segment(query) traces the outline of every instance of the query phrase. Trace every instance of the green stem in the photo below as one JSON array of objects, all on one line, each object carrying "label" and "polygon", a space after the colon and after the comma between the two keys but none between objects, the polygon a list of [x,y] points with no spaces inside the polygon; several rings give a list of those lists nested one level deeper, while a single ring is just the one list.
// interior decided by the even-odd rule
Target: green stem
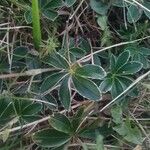
[{"label": "green stem", "polygon": [[37,50],[39,50],[41,42],[41,32],[40,21],[39,8],[38,4],[38,0],[32,0],[32,15],[33,29],[33,37],[34,45]]}]

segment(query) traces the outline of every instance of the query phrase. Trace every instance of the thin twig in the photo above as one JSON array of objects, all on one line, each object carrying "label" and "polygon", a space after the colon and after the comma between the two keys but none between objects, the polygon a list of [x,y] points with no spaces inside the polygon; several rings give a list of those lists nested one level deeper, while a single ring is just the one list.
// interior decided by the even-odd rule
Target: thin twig
[{"label": "thin twig", "polygon": [[22,73],[18,73],[4,74],[0,75],[0,79],[4,79],[16,77],[25,76],[33,76],[44,73],[44,72],[55,71],[60,69],[52,68],[45,68],[43,69],[34,69],[26,71]]},{"label": "thin twig", "polygon": [[74,12],[69,18],[69,20],[71,20],[77,12],[81,6],[84,1],[85,0],[82,0]]},{"label": "thin twig", "polygon": [[[97,54],[104,51],[112,48],[121,46],[129,44],[135,43],[142,40],[149,39],[150,37],[150,36],[147,36],[136,40],[125,42],[123,42],[109,46],[101,49],[94,52],[93,51],[93,55]],[[91,54],[87,55],[76,61],[78,62],[85,61],[83,62],[88,61],[89,61],[89,59],[91,56]]]}]

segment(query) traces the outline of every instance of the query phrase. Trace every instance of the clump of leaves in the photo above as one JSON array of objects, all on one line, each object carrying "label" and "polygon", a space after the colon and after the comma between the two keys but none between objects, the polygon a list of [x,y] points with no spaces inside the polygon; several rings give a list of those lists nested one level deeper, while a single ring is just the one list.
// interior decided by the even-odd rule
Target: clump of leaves
[{"label": "clump of leaves", "polygon": [[112,54],[111,53],[110,60],[110,70],[107,74],[107,75],[104,79],[100,85],[100,89],[105,93],[109,91],[110,91],[113,98],[117,97],[120,93],[121,93],[133,82],[132,75],[136,73],[141,70],[143,66],[141,62],[130,60],[130,57],[131,55],[129,51],[124,51],[117,57]]},{"label": "clump of leaves", "polygon": [[50,91],[54,89],[55,89],[56,86],[60,85],[59,96],[61,102],[66,109],[68,109],[70,108],[71,100],[71,93],[72,89],[76,91],[81,95],[86,98],[90,100],[99,101],[101,98],[101,93],[97,85],[91,80],[94,79],[101,79],[106,76],[104,75],[106,74],[103,68],[97,65],[91,64],[87,64],[82,66],[78,64],[74,63],[72,64],[68,62],[66,58],[61,55],[57,52],[53,52],[52,54],[44,58],[44,62],[49,65],[54,67],[58,69],[59,71],[54,73],[46,78],[43,82],[41,86],[41,93],[45,93],[46,91]]},{"label": "clump of leaves", "polygon": [[143,139],[142,136],[140,129],[136,126],[136,124],[129,120],[128,116],[125,121],[123,121],[122,110],[122,109],[119,105],[117,106],[116,106],[111,109],[111,113],[113,118],[113,122],[115,123],[115,127],[112,128],[121,136],[126,140],[129,142],[131,142],[135,144],[141,144]]},{"label": "clump of leaves", "polygon": [[[147,10],[138,6],[136,3],[132,2],[129,3],[123,0],[106,1],[100,0],[99,1],[95,0],[90,0],[90,5],[91,7],[97,14],[102,15],[106,15],[111,6],[115,6],[119,7],[126,8],[127,12],[127,19],[129,23],[134,23],[138,21],[141,17],[143,13],[149,18],[150,18],[150,12]],[[144,1],[140,1],[140,4],[147,8],[148,9],[149,9],[150,3],[149,1],[145,0]]]},{"label": "clump of leaves", "polygon": [[50,124],[52,128],[50,128],[38,131],[39,132],[34,133],[33,138],[34,142],[38,145],[43,146],[41,147],[56,148],[60,147],[61,148],[68,143],[70,143],[73,138],[77,140],[77,139],[83,137],[81,138],[95,139],[99,134],[99,138],[101,136],[107,135],[107,134],[112,132],[111,128],[105,126],[101,127],[92,126],[92,123],[89,125],[81,127],[82,124],[85,123],[86,120],[85,119],[87,116],[89,112],[89,109],[88,112],[85,108],[81,107],[76,113],[75,115],[70,118],[64,115],[59,113],[55,113],[51,118],[49,121]]},{"label": "clump of leaves", "polygon": [[125,52],[126,50],[130,52],[131,57],[132,61],[136,61],[141,63],[142,65],[143,63],[143,68],[146,69],[148,69],[150,66],[150,58],[149,60],[150,53],[150,49],[142,46],[134,45],[133,46],[129,46],[125,48]]}]

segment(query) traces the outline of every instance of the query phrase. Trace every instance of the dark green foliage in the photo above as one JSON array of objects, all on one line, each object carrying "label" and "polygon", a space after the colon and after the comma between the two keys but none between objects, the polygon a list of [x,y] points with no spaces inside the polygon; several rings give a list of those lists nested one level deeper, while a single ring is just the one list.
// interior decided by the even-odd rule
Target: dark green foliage
[{"label": "dark green foliage", "polygon": [[0,150],[25,149],[56,150],[79,149],[90,150],[119,149],[148,149],[147,142],[149,130],[149,90],[150,48],[149,43],[150,23],[149,25],[150,14],[147,9],[150,9],[150,2],[147,0],[138,0],[134,2],[122,0],[25,0],[0,0],[0,7],[0,78]]},{"label": "dark green foliage", "polygon": [[136,73],[141,70],[143,66],[140,62],[136,61],[131,61],[129,60],[130,56],[130,52],[128,51],[124,51],[117,57],[112,54],[111,53],[110,60],[110,71],[100,85],[100,89],[105,93],[109,91],[111,91],[111,94],[114,99],[116,97],[121,93],[132,83],[133,79],[132,80],[131,75],[135,74]]}]

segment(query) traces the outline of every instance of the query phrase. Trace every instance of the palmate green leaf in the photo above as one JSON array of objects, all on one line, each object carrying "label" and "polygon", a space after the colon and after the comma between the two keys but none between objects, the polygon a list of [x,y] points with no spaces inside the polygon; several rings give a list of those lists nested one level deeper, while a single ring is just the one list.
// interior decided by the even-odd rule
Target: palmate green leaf
[{"label": "palmate green leaf", "polygon": [[64,78],[61,84],[59,91],[59,97],[60,101],[64,107],[65,109],[69,110],[71,105],[71,93],[70,80],[68,75],[66,78]]},{"label": "palmate green leaf", "polygon": [[106,15],[109,8],[109,5],[104,3],[105,2],[103,2],[99,0],[100,1],[94,0],[90,0],[90,5],[93,10],[97,13],[101,15]]},{"label": "palmate green leaf", "polygon": [[59,73],[55,73],[47,77],[43,82],[41,86],[41,91],[42,93],[52,88],[58,83],[59,83],[66,74],[66,72],[57,72]]},{"label": "palmate green leaf", "polygon": [[79,67],[75,70],[75,74],[82,77],[96,79],[101,79],[105,77],[106,73],[103,68],[97,65],[88,64],[81,67]]},{"label": "palmate green leaf", "polygon": [[133,23],[138,21],[140,18],[143,12],[142,9],[141,9],[138,7],[134,5],[131,5],[128,9],[127,15],[127,19],[129,23]]},{"label": "palmate green leaf", "polygon": [[70,135],[67,134],[53,129],[46,129],[44,130],[40,130],[40,131],[35,133],[33,136],[33,140],[37,145],[45,147],[58,147],[65,144],[66,143],[71,139]]},{"label": "palmate green leaf", "polygon": [[65,133],[71,134],[73,131],[72,125],[70,121],[66,116],[62,114],[57,113],[52,117],[51,117],[49,121],[51,126],[58,131]]},{"label": "palmate green leaf", "polygon": [[75,75],[73,77],[72,75],[72,80],[75,87],[75,88],[79,94],[80,94],[84,97],[90,100],[99,101],[101,98],[102,97],[99,89],[97,85],[92,81],[88,79]]},{"label": "palmate green leaf", "polygon": [[132,74],[136,73],[141,70],[143,66],[140,62],[132,61],[127,63],[118,70],[117,73],[122,74],[120,73],[125,74]]},{"label": "palmate green leaf", "polygon": [[123,52],[118,56],[117,61],[115,67],[116,69],[114,70],[119,70],[123,65],[127,63],[130,57],[130,52],[129,51],[125,51]]},{"label": "palmate green leaf", "polygon": [[44,63],[48,64],[57,68],[66,69],[67,69],[69,68],[69,64],[65,57],[64,57],[58,53],[56,52],[54,52],[44,58],[43,61]]},{"label": "palmate green leaf", "polygon": [[67,7],[71,7],[76,1],[77,0],[64,0],[65,4]]}]

